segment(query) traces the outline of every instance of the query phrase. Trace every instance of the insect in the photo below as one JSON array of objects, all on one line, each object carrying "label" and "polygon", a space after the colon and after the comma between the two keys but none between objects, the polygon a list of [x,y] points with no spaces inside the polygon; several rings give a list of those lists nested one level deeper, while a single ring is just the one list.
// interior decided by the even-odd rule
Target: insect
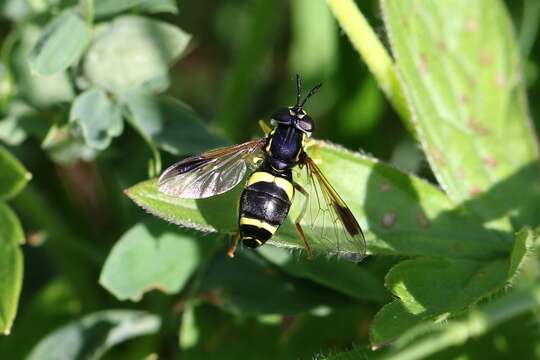
[{"label": "insect", "polygon": [[[182,198],[201,199],[224,193],[232,189],[244,179],[249,167],[255,168],[248,179],[239,202],[239,221],[238,228],[228,252],[229,256],[233,257],[239,240],[249,248],[257,248],[269,240],[283,223],[288,215],[296,190],[304,196],[300,212],[295,221],[295,228],[305,247],[308,258],[313,259],[313,251],[301,223],[307,211],[311,213],[312,228],[317,223],[325,222],[333,228],[333,236],[321,234],[326,242],[327,247],[339,255],[357,262],[365,253],[366,244],[362,230],[351,211],[318,167],[313,159],[309,157],[305,150],[307,140],[311,137],[314,126],[312,119],[303,108],[307,100],[319,90],[322,84],[316,85],[301,102],[301,81],[298,74],[296,80],[297,92],[296,105],[276,111],[271,118],[272,129],[263,138],[189,157],[176,163],[165,170],[158,180],[158,188],[162,193]],[[296,167],[306,169],[308,182],[313,189],[312,196],[298,183],[293,178],[293,171]],[[342,253],[343,241],[347,242],[347,249],[354,249]],[[315,203],[310,205],[310,198],[314,199]]]}]

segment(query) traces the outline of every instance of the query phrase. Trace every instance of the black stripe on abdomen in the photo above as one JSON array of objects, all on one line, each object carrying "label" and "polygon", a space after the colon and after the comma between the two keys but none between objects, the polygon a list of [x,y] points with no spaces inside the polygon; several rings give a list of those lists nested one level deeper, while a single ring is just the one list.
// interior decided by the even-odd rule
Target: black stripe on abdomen
[{"label": "black stripe on abdomen", "polygon": [[[282,224],[288,213],[291,205],[290,202],[283,200],[268,193],[257,191],[249,188],[244,190],[241,199],[241,204],[240,215],[247,217],[265,221],[270,224],[278,226]],[[274,186],[281,191],[283,191],[276,186]]]},{"label": "black stripe on abdomen", "polygon": [[244,225],[240,225],[240,231],[242,239],[243,244],[251,248],[255,248],[264,244],[267,240],[271,238],[273,234],[267,230],[263,228],[252,225],[246,225],[242,224]]}]

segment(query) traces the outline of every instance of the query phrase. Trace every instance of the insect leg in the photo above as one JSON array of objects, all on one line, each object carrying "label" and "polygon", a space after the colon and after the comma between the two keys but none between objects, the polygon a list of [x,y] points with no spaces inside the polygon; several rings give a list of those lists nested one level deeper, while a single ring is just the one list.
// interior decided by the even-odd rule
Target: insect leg
[{"label": "insect leg", "polygon": [[300,223],[306,212],[309,201],[309,195],[305,189],[298,184],[299,183],[294,182],[293,184],[295,188],[304,196],[304,199],[300,213],[296,219],[295,224],[296,230],[298,234],[303,241],[306,248],[307,254],[308,259],[313,260],[313,254],[312,249],[310,244],[307,240],[305,236],[304,232],[300,224]]},{"label": "insect leg", "polygon": [[234,236],[230,247],[229,248],[227,252],[227,255],[232,258],[234,257],[234,255],[238,242],[240,238],[240,230],[237,230],[237,231]]}]

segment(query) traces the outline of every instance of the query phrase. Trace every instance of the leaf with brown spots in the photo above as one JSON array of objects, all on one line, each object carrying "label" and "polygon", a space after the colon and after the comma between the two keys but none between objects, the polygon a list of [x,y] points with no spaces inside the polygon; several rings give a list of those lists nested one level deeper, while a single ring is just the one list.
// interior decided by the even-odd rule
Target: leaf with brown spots
[{"label": "leaf with brown spots", "polygon": [[[502,238],[495,238],[471,217],[469,213],[454,209],[455,205],[440,189],[417,177],[399,171],[374,159],[324,142],[314,141],[312,146],[308,148],[308,154],[317,161],[317,166],[351,212],[365,234],[369,253],[374,254],[435,256],[488,258],[508,249],[508,243]],[[154,179],[138,184],[126,190],[128,196],[147,211],[170,222],[203,231],[233,234],[237,229],[238,220],[236,209],[242,186],[222,195],[207,199],[181,199],[158,192],[157,183]],[[316,254],[330,254],[336,250],[335,242],[322,240],[321,234],[335,234],[335,225],[323,216],[311,219],[308,213],[300,223]],[[268,243],[280,247],[303,249],[304,245],[295,230],[294,221],[300,212],[303,200],[302,194],[296,193],[288,218]],[[313,200],[311,204],[318,210],[317,194],[310,185],[304,168],[294,173],[294,179],[307,190]],[[340,251],[363,253],[363,246],[345,241],[340,244]],[[415,215],[422,211],[429,226],[423,227]],[[384,216],[389,213],[394,214],[390,220],[384,220]],[[350,223],[350,229],[356,231],[358,225]],[[323,195],[319,192],[319,200],[324,202]],[[459,253],[455,251],[456,246],[463,250]]]},{"label": "leaf with brown spots", "polygon": [[[525,87],[519,50],[508,14],[501,0],[414,1],[410,0],[382,0],[382,8],[386,27],[400,80],[415,118],[416,132],[438,181],[450,197],[458,203],[463,202],[492,226],[507,231],[512,229],[507,217],[510,213],[519,225],[533,225],[539,221],[535,218],[540,202],[540,191],[534,184],[540,182],[539,170],[533,168],[539,159],[537,141],[532,130],[525,99]],[[401,26],[406,21],[407,27]]]}]

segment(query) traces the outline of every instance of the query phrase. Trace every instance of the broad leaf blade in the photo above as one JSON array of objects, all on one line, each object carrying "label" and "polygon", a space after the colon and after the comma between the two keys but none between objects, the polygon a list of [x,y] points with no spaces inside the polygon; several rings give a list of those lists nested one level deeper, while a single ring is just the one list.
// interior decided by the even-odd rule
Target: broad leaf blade
[{"label": "broad leaf blade", "polygon": [[46,108],[63,103],[71,101],[74,97],[74,90],[66,71],[60,72],[47,76],[40,75],[33,71],[28,61],[28,55],[42,34],[43,29],[37,26],[28,23],[19,29],[20,42],[13,52],[13,71],[18,84],[17,89],[21,98],[27,101],[32,105],[39,108]]},{"label": "broad leaf blade", "polygon": [[[80,316],[82,308],[81,301],[75,294],[74,290],[70,285],[67,280],[53,280],[35,293],[30,301],[22,305],[17,320],[14,330],[6,341],[0,341],[0,352],[6,357],[14,359],[21,359],[25,358],[31,350],[45,335],[76,317]],[[62,303],[62,307],[57,305]]]},{"label": "broad leaf blade", "polygon": [[399,299],[383,307],[376,316],[371,331],[372,342],[376,347],[392,341],[413,326],[425,320],[431,321],[434,317],[440,316],[449,317],[458,314],[471,305],[488,296],[497,292],[513,280],[525,261],[534,240],[534,233],[529,229],[525,229],[517,233],[511,254],[488,261],[484,261],[461,259],[442,259],[430,258],[406,260],[393,267],[387,275],[385,286]]},{"label": "broad leaf blade", "polygon": [[437,178],[451,198],[459,203],[464,201],[487,222],[494,221],[497,227],[508,230],[511,224],[503,217],[511,214],[520,224],[538,224],[539,185],[537,141],[531,127],[524,98],[524,86],[517,46],[509,17],[501,1],[487,0],[469,1],[465,0],[447,1],[383,0],[382,6],[397,68],[414,114],[418,135]]},{"label": "broad leaf blade", "polygon": [[[372,253],[406,255],[422,255],[456,257],[489,258],[508,251],[509,244],[504,235],[483,229],[461,209],[453,210],[453,205],[443,193],[433,186],[413,176],[402,173],[369,157],[362,156],[322,142],[318,142],[308,150],[310,155],[321,162],[320,167],[348,205],[366,233],[369,249]],[[165,195],[158,191],[155,180],[148,180],[125,191],[135,202],[149,212],[170,222],[201,230],[234,233],[237,227],[237,203],[242,189],[241,185],[228,193],[208,199],[198,200],[181,199]],[[302,199],[296,199],[287,220],[270,243],[278,246],[303,249],[303,244],[297,235],[292,222],[299,213]],[[314,249],[320,253],[334,250],[317,240],[317,232],[320,228],[331,225],[315,223],[312,229],[307,219],[303,219],[303,226]],[[353,251],[357,249],[344,249]]]},{"label": "broad leaf blade", "polygon": [[77,61],[88,44],[91,38],[91,32],[88,26],[82,18],[76,13],[72,11],[66,11],[55,19],[44,29],[42,34],[33,48],[29,55],[29,60],[32,70],[41,75],[51,75],[66,69],[76,61]]},{"label": "broad leaf blade", "polygon": [[155,144],[162,149],[172,154],[179,155],[201,152],[210,148],[227,145],[225,140],[211,133],[195,113],[186,105],[180,101],[168,96],[159,96],[140,91],[132,91],[122,95],[120,99],[124,103],[126,116],[129,122],[133,126],[149,141]]},{"label": "broad leaf blade", "polygon": [[16,158],[11,155],[6,149],[0,146],[0,201],[12,198],[21,191],[31,178],[31,175]]},{"label": "broad leaf blade", "polygon": [[448,316],[458,313],[466,307],[491,294],[503,287],[508,279],[508,262],[504,260],[496,260],[489,262],[469,260],[435,259],[416,259],[400,262],[387,275],[386,286],[400,299],[384,307],[376,317],[371,329],[371,338],[373,346],[378,347],[393,340],[413,326],[425,320],[430,320],[437,316],[444,314]]},{"label": "broad leaf blade", "polygon": [[109,99],[107,95],[103,90],[96,88],[92,88],[80,94],[74,101],[71,108],[70,120],[78,125],[82,131],[83,138],[88,146],[94,149],[103,150],[107,148],[111,142],[112,138],[120,135],[123,130],[123,122],[120,108]]},{"label": "broad leaf blade", "polygon": [[356,264],[338,259],[331,258],[329,259],[321,257],[311,260],[287,250],[274,247],[261,247],[259,251],[266,259],[273,263],[292,275],[299,277],[308,279],[357,299],[381,302],[385,300],[387,296],[387,292],[379,280],[365,269],[361,264]]},{"label": "broad leaf blade", "polygon": [[251,251],[242,249],[236,252],[234,260],[227,257],[225,252],[220,256],[216,256],[210,264],[202,280],[200,289],[202,296],[211,302],[231,312],[239,315],[274,314],[295,314],[310,311],[322,306],[328,306],[332,307],[350,305],[350,298],[319,286],[310,281],[294,278],[283,273]]},{"label": "broad leaf blade", "polygon": [[84,69],[85,74],[92,83],[113,92],[121,92],[126,90],[144,86],[152,90],[165,90],[168,86],[168,67],[185,51],[191,36],[175,26],[148,18],[133,16],[122,16],[97,28],[95,40],[86,55]]},{"label": "broad leaf blade", "polygon": [[9,334],[17,310],[18,302],[22,284],[23,270],[23,257],[19,245],[24,242],[24,236],[22,228],[16,216],[9,207],[0,201],[0,334]]},{"label": "broad leaf blade", "polygon": [[81,159],[87,161],[93,160],[97,155],[97,150],[87,146],[84,140],[74,134],[71,124],[67,124],[62,126],[54,125],[50,127],[41,145],[43,149],[47,151],[52,160],[58,163],[66,165],[71,165],[75,162]]},{"label": "broad leaf blade", "polygon": [[129,299],[133,301],[139,301],[145,292],[156,289],[169,294],[179,292],[186,283],[194,271],[205,262],[221,243],[215,237],[199,239],[192,233],[176,229],[156,220],[137,224],[121,237],[111,251],[104,265],[99,282],[120,300]]},{"label": "broad leaf blade", "polygon": [[[153,13],[158,12],[164,12],[177,13],[178,11],[176,4],[174,0],[92,0],[94,3],[94,15],[97,17],[105,17],[129,10],[136,10]],[[84,2],[91,0],[80,0]]]},{"label": "broad leaf blade", "polygon": [[92,359],[99,359],[109,349],[115,345],[135,337],[151,334],[157,332],[160,326],[160,320],[158,316],[144,312],[131,310],[107,310],[88,315],[79,320],[64,326],[42,339],[32,351],[28,358],[32,360],[47,359],[73,359],[77,358]]}]

